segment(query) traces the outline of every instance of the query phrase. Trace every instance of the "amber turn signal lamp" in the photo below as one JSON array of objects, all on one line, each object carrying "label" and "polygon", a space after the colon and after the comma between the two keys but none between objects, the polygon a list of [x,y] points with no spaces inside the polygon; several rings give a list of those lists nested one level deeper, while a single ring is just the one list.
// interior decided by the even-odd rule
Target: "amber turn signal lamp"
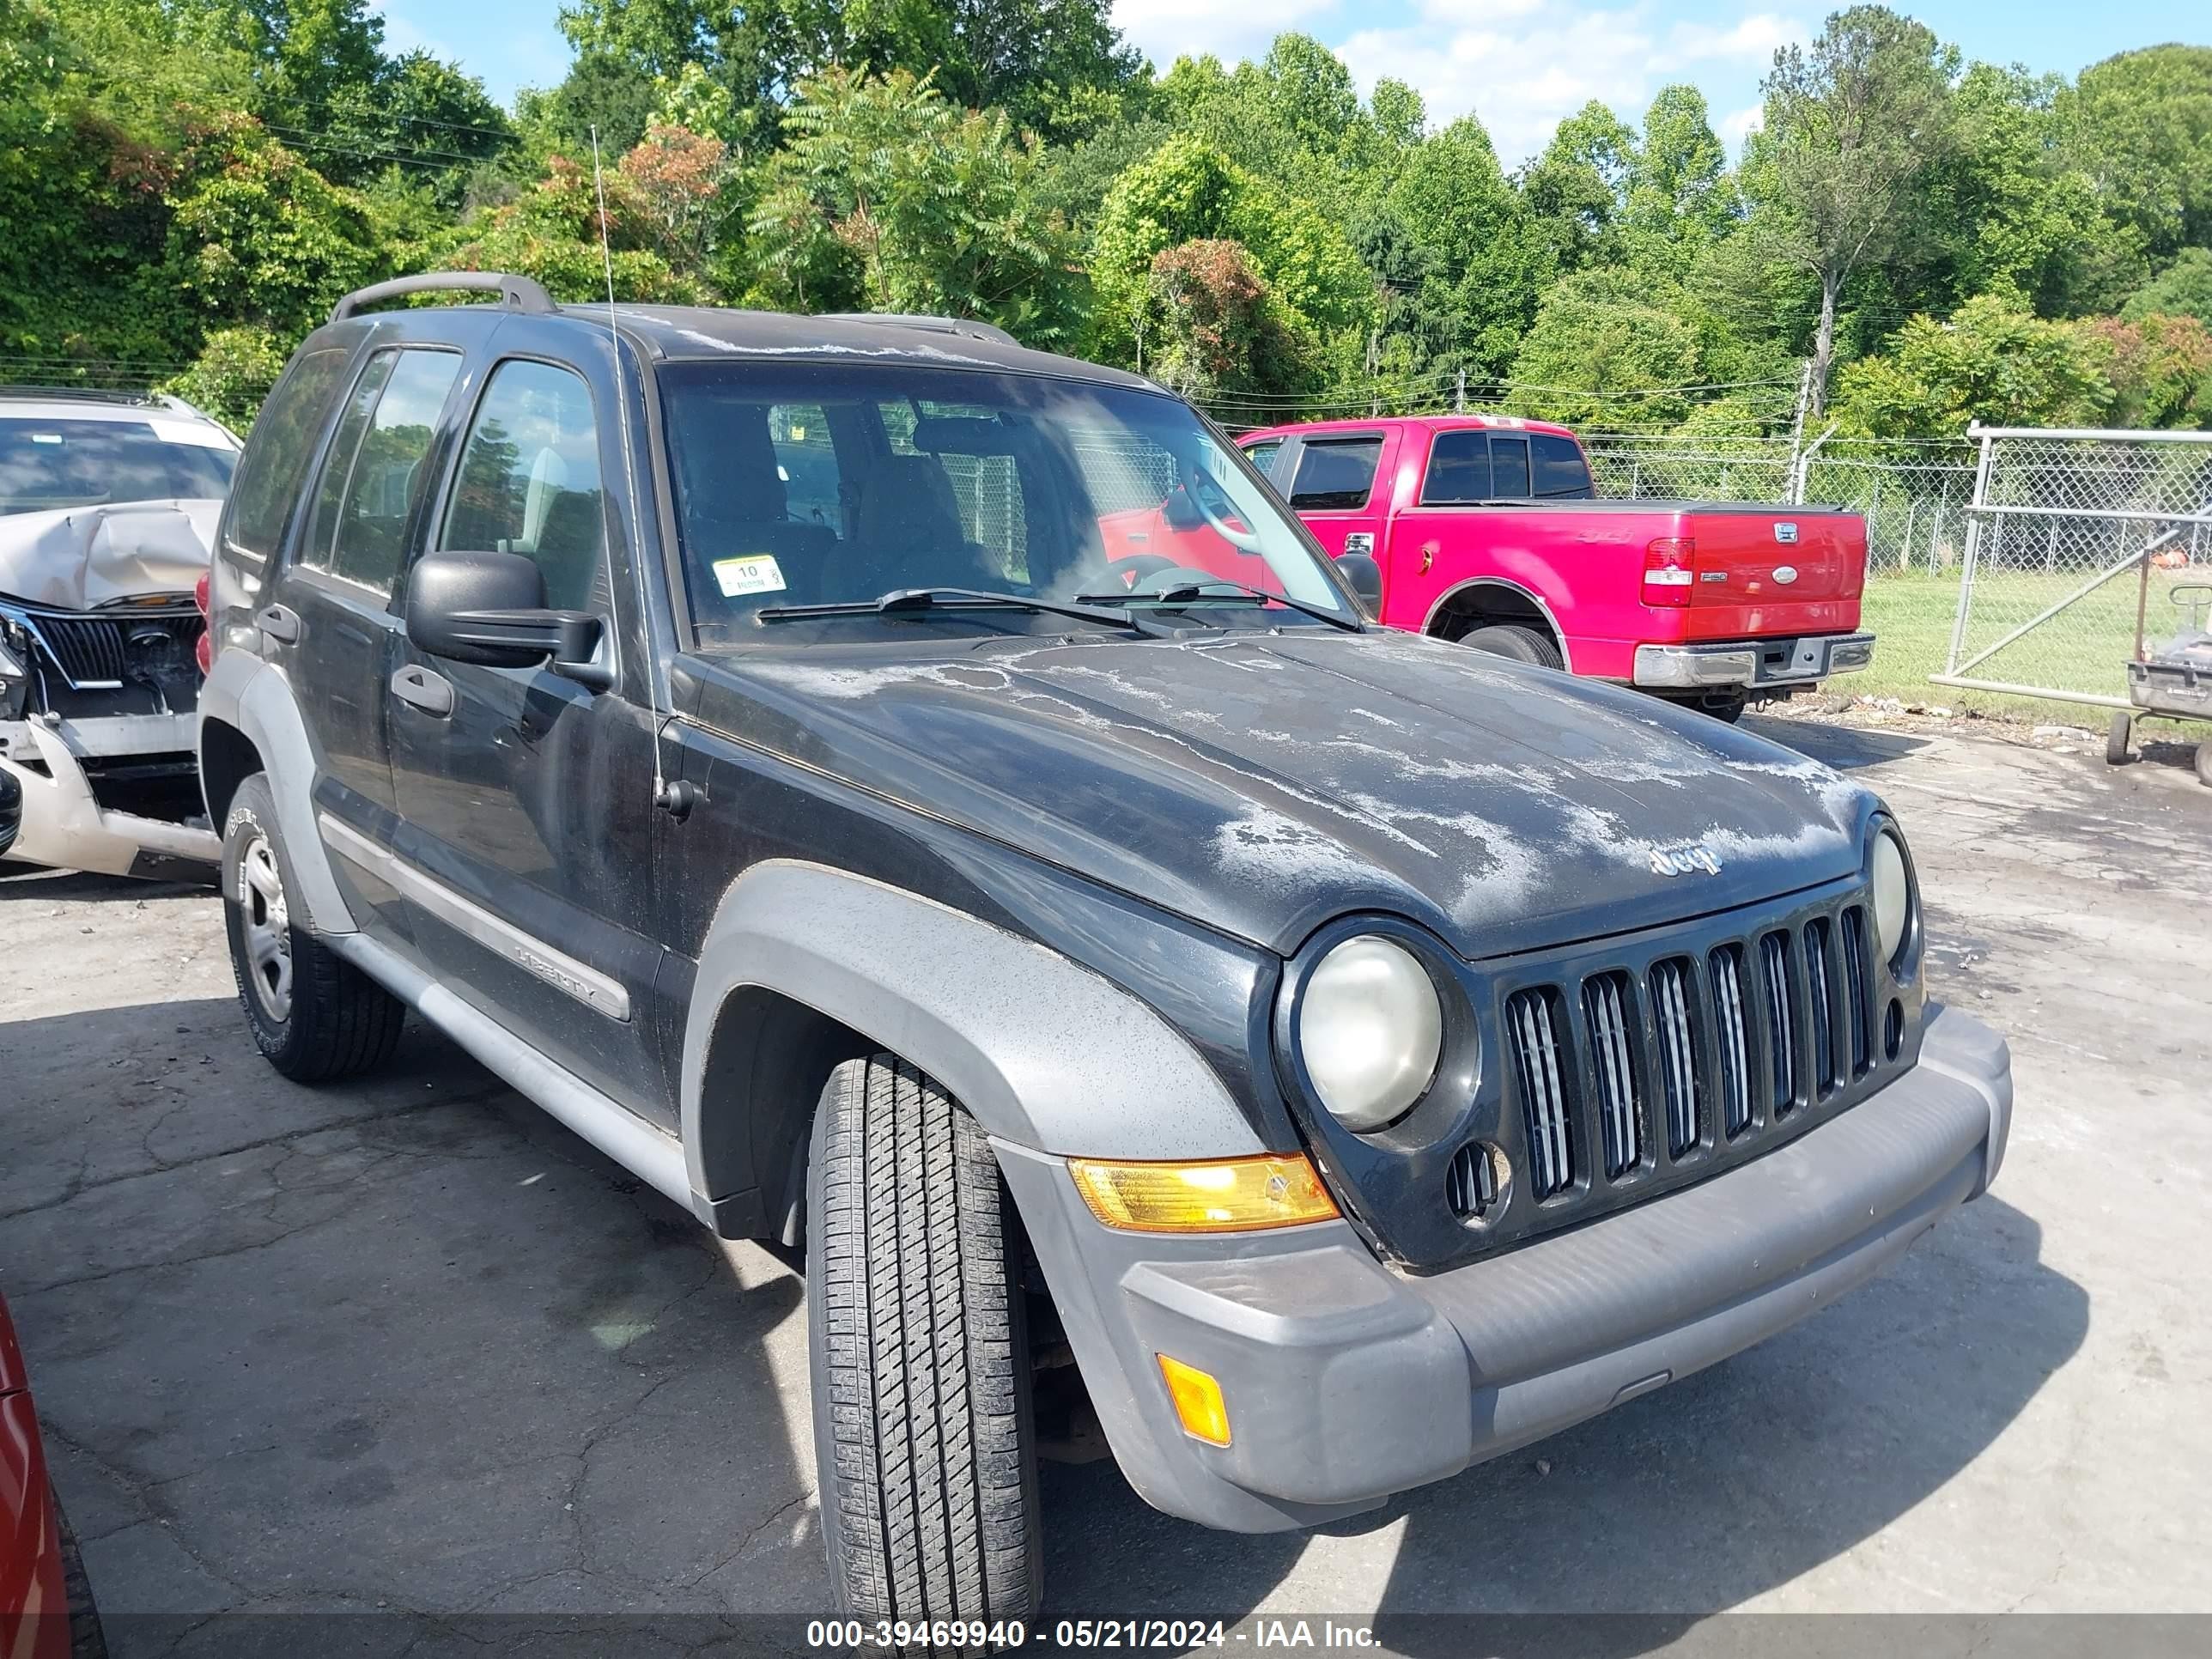
[{"label": "amber turn signal lamp", "polygon": [[1068,1166],[1091,1212],[1109,1228],[1142,1232],[1218,1232],[1257,1231],[1333,1218],[1340,1213],[1309,1158],[1301,1154],[1261,1156],[1198,1163],[1127,1163],[1071,1159]]},{"label": "amber turn signal lamp", "polygon": [[1223,1448],[1231,1444],[1231,1432],[1225,1402],[1219,1384],[1212,1375],[1163,1354],[1157,1354],[1158,1362],[1184,1431],[1201,1442]]}]

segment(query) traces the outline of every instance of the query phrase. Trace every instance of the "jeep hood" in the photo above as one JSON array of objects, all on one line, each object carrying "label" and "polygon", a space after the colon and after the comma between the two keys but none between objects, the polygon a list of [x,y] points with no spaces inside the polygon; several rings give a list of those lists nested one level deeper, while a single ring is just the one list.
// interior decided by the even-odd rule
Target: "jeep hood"
[{"label": "jeep hood", "polygon": [[179,500],[114,503],[0,516],[0,598],[61,610],[87,611],[113,602],[154,595],[188,595],[210,565],[215,526],[222,503],[216,500]]},{"label": "jeep hood", "polygon": [[[1735,728],[1638,695],[1411,635],[1310,631],[1205,636],[1202,643],[1101,637],[882,643],[721,653],[683,691],[682,706],[702,724],[1285,954],[1317,927],[1347,912],[1388,911],[1423,922],[1469,958],[1528,950],[1709,913],[1856,872],[1873,796],[1820,764]],[[1661,875],[1654,858],[1701,848],[1718,868]]]}]

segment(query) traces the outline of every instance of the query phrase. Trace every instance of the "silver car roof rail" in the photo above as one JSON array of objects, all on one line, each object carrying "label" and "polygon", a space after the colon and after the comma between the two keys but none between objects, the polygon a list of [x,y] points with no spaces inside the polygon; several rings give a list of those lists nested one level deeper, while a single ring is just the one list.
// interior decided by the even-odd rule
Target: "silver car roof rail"
[{"label": "silver car roof rail", "polygon": [[1018,348],[1019,341],[1002,328],[979,320],[911,313],[842,313],[821,314],[820,320],[877,324],[961,336]]},{"label": "silver car roof rail", "polygon": [[506,309],[532,314],[550,314],[558,309],[545,288],[533,278],[508,273],[485,271],[451,271],[425,273],[396,278],[364,287],[343,296],[332,309],[329,321],[342,321],[384,301],[422,293],[449,291],[497,292]]}]

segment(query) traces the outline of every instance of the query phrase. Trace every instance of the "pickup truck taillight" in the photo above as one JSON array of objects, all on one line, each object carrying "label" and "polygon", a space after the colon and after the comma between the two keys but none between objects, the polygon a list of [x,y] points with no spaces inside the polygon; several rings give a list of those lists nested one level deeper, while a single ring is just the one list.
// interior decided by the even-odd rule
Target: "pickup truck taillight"
[{"label": "pickup truck taillight", "polygon": [[203,620],[203,629],[194,647],[195,662],[203,678],[211,672],[212,663],[210,572],[203,572],[197,580],[193,591],[194,603]]},{"label": "pickup truck taillight", "polygon": [[1694,569],[1695,540],[1688,538],[1659,538],[1647,543],[1641,587],[1641,601],[1650,606],[1686,607],[1691,604],[1692,589],[1696,578]]}]

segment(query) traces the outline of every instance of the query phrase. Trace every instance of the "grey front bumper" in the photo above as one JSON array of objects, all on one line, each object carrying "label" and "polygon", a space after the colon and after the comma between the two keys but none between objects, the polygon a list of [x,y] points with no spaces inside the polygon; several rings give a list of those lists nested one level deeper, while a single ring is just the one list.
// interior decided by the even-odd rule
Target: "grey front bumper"
[{"label": "grey front bumper", "polygon": [[[1967,1016],[1932,1006],[1918,1066],[1878,1094],[1774,1152],[1705,1182],[1577,1229],[1434,1277],[1414,1277],[1384,1267],[1344,1221],[1224,1239],[1115,1233],[1095,1222],[1060,1159],[1001,1144],[1000,1157],[1116,1461],[1138,1492],[1163,1510],[1235,1531],[1264,1531],[1312,1524],[1359,1510],[1548,1435],[1735,1353],[1796,1322],[1885,1267],[1946,1212],[1985,1190],[2003,1158],[2012,1104],[2008,1050],[1993,1031]],[[1157,1365],[1162,1352],[1215,1375],[1227,1401],[1232,1443],[1215,1448],[1182,1434]]]}]

